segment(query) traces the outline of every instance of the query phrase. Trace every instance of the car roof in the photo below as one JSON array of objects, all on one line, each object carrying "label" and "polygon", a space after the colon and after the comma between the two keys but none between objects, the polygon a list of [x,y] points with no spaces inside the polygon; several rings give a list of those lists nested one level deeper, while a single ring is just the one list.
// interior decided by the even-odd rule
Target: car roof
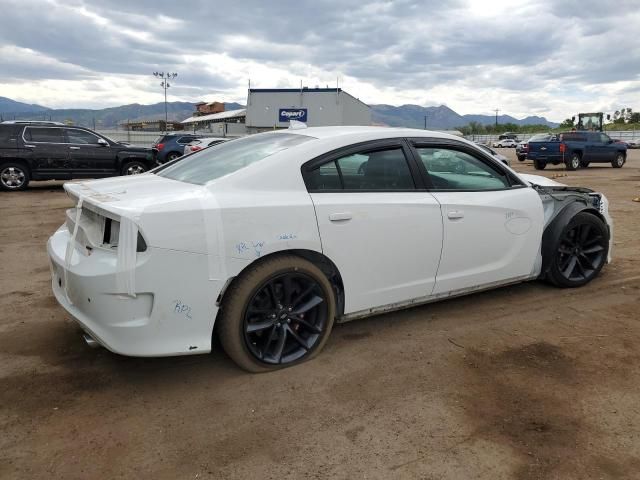
[{"label": "car roof", "polygon": [[285,133],[309,136],[320,139],[324,139],[342,137],[370,137],[370,139],[404,137],[414,137],[437,138],[462,141],[466,141],[461,137],[437,131],[424,130],[400,127],[366,126],[329,126],[325,127],[313,127],[290,129],[279,130],[278,133]]}]

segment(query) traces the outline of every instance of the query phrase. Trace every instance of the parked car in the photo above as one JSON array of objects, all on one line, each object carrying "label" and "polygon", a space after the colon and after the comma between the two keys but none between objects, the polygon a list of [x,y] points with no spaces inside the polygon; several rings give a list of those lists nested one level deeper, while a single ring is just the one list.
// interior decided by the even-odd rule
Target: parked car
[{"label": "parked car", "polygon": [[627,148],[625,144],[615,142],[607,135],[600,132],[579,131],[561,133],[555,138],[537,141],[529,140],[528,158],[532,160],[536,169],[541,170],[545,168],[548,163],[556,165],[564,163],[567,170],[576,170],[582,167],[586,168],[591,163],[609,163],[615,168],[621,168],[626,161],[626,154]]},{"label": "parked car", "polygon": [[494,142],[492,146],[495,148],[515,148],[518,143],[515,139],[505,138]]},{"label": "parked car", "polygon": [[486,152],[493,156],[500,161],[506,165],[510,166],[510,162],[509,162],[508,158],[494,150],[490,147],[484,144],[476,142],[476,145]]},{"label": "parked car", "polygon": [[48,241],[54,297],[79,323],[89,341],[124,355],[155,356],[210,352],[215,334],[230,357],[245,370],[259,372],[286,367],[314,357],[323,347],[335,323],[541,277],[560,287],[578,287],[593,280],[610,257],[610,220],[606,196],[588,189],[565,186],[544,177],[516,173],[470,142],[452,135],[422,130],[374,127],[315,127],[275,131],[247,136],[196,153],[137,177],[65,184],[66,191],[79,205],[66,212],[66,222]]},{"label": "parked car", "polygon": [[105,136],[83,127],[68,126],[54,122],[32,122],[13,121],[0,123],[0,190],[24,190],[32,180],[68,180],[76,178],[95,178],[143,173],[153,167],[152,151],[148,148],[131,146],[114,141]]},{"label": "parked car", "polygon": [[556,139],[556,135],[551,133],[535,134],[527,141],[523,141],[518,143],[516,147],[516,155],[519,161],[523,161],[527,158],[528,148],[529,148],[528,143],[530,141],[550,141]]},{"label": "parked car", "polygon": [[203,138],[197,139],[184,146],[184,155],[186,155],[203,149],[229,140],[228,138],[212,137],[207,137]]},{"label": "parked car", "polygon": [[199,135],[190,133],[179,132],[163,134],[154,141],[152,148],[154,154],[154,158],[157,164],[160,165],[171,161],[185,154],[184,151],[186,145],[197,139],[203,138],[203,135]]},{"label": "parked car", "polygon": [[526,158],[526,156],[528,148],[528,142],[526,141],[520,141],[516,146],[516,156],[519,161],[524,161]]},{"label": "parked car", "polygon": [[628,139],[626,140],[627,146],[627,148],[631,149],[635,149],[640,148],[640,141],[633,139]]}]

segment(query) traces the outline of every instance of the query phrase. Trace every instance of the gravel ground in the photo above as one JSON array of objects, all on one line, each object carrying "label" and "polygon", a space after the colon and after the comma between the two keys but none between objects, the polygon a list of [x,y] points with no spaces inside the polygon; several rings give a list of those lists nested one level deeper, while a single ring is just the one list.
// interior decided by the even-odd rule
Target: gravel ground
[{"label": "gravel ground", "polygon": [[[640,287],[640,204],[631,200],[640,195],[640,150],[635,150],[622,170],[602,165],[575,172],[550,167],[541,174],[571,185],[585,185],[607,194],[615,224],[614,260],[591,285],[568,291],[533,282],[336,326],[325,351],[311,363],[269,374],[249,375],[237,369],[219,349],[210,355],[155,359],[126,358],[84,346],[74,324],[52,297],[45,246],[48,236],[63,222],[64,210],[71,206],[58,182],[36,183],[25,193],[0,194],[3,220],[0,230],[0,478],[88,479],[121,478],[185,479],[208,478],[301,478],[544,479],[639,478],[640,466]],[[519,171],[535,173],[530,162],[516,162],[513,150],[505,150]]]}]

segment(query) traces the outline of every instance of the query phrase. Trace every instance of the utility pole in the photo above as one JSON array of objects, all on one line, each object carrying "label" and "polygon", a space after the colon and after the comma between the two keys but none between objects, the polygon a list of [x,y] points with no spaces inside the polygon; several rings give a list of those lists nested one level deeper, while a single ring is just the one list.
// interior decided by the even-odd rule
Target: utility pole
[{"label": "utility pole", "polygon": [[500,110],[501,109],[496,109],[494,110],[496,115],[495,120],[495,125],[497,129],[498,126],[498,113]]},{"label": "utility pole", "polygon": [[165,119],[165,123],[164,127],[165,133],[167,130],[168,119],[167,100],[167,89],[171,86],[169,80],[175,79],[178,75],[177,73],[161,72],[153,72],[153,75],[157,78],[162,79],[161,86],[164,90]]},{"label": "utility pole", "polygon": [[426,131],[427,127],[427,115],[424,115],[424,128]]}]

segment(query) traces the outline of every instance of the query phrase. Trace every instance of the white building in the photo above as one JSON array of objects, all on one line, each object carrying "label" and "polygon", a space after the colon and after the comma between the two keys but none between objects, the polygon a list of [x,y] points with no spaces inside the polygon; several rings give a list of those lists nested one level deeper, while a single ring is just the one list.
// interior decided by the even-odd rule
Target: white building
[{"label": "white building", "polygon": [[304,87],[300,89],[249,89],[247,101],[246,126],[248,133],[252,133],[277,128],[288,128],[290,120],[297,120],[305,123],[309,126],[366,125],[371,125],[371,110],[368,105],[339,88],[310,88]]}]

